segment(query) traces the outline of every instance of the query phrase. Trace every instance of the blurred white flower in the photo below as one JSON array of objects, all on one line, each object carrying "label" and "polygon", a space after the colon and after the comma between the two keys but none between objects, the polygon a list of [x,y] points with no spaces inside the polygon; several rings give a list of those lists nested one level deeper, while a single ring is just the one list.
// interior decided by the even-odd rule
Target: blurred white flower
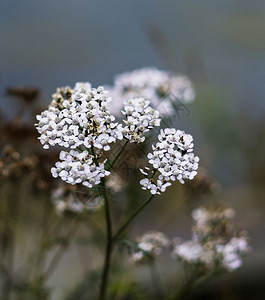
[{"label": "blurred white flower", "polygon": [[213,206],[208,208],[202,207],[193,211],[192,216],[196,223],[193,229],[192,239],[184,242],[178,241],[175,245],[172,253],[172,257],[191,264],[198,263],[202,264],[209,269],[218,269],[222,268],[224,270],[232,271],[238,268],[242,265],[242,257],[250,251],[250,247],[246,236],[234,237],[231,238],[231,219],[234,215],[234,211],[232,209],[219,206]]},{"label": "blurred white flower", "polygon": [[106,183],[106,187],[111,189],[115,192],[120,192],[124,186],[125,184],[124,180],[123,179],[118,173],[112,172],[111,172]]},{"label": "blurred white flower", "polygon": [[114,86],[109,90],[114,100],[110,108],[114,115],[119,115],[123,106],[123,102],[131,98],[142,97],[150,101],[151,105],[159,111],[160,113],[165,115],[174,113],[174,107],[181,103],[184,104],[192,102],[196,96],[190,80],[186,76],[173,74],[169,72],[159,70],[153,67],[145,68],[116,75],[114,81]]},{"label": "blurred white flower", "polygon": [[98,209],[103,205],[103,201],[98,197],[90,197],[86,192],[86,196],[87,200],[82,202],[77,199],[78,197],[76,196],[77,192],[71,188],[70,189],[68,185],[62,184],[56,188],[52,191],[51,196],[51,200],[55,207],[56,211],[59,215],[61,215],[67,212],[78,213],[80,213],[84,211],[94,211]]},{"label": "blurred white flower", "polygon": [[172,253],[172,257],[176,258],[177,257],[189,262],[200,262],[203,255],[204,251],[202,247],[198,242],[194,241],[188,241],[176,246],[175,247]]},{"label": "blurred white flower", "polygon": [[242,257],[250,251],[250,247],[246,238],[247,237],[243,237],[237,238],[235,237],[230,240],[230,242],[225,245],[217,245],[216,250],[217,248],[217,252],[221,257],[223,267],[227,269],[228,271],[232,271],[238,268],[242,265]]},{"label": "blurred white flower", "polygon": [[210,207],[203,207],[196,209],[192,212],[192,216],[196,224],[193,229],[193,233],[194,239],[202,240],[210,236],[221,239],[228,234],[231,228],[231,224],[230,220],[234,217],[234,210],[230,208],[226,208],[222,206],[212,206]]},{"label": "blurred white flower", "polygon": [[170,243],[170,241],[163,233],[159,232],[149,232],[145,234],[141,237],[141,238],[137,240],[137,251],[133,252],[130,258],[130,261],[134,263],[143,263],[149,260],[154,258],[162,253],[163,248],[165,248],[169,247]]}]

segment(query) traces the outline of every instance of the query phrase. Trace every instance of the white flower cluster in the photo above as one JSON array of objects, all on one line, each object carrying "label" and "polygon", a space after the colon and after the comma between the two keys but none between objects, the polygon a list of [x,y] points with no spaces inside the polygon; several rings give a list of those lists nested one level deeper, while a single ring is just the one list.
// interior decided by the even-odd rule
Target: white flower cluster
[{"label": "white flower cluster", "polygon": [[[170,181],[178,180],[182,183],[187,179],[192,180],[197,173],[198,164],[199,158],[193,154],[193,139],[191,135],[179,130],[172,128],[167,128],[160,131],[156,145],[152,145],[153,153],[149,153],[147,156],[151,165],[152,165],[153,169],[147,168],[139,170],[147,177],[141,180],[142,189],[146,190],[150,190],[151,194],[159,194],[165,191],[166,188],[171,185]],[[159,173],[156,180],[154,176],[157,175],[157,171]]]},{"label": "white flower cluster", "polygon": [[115,122],[115,117],[111,114],[107,108],[107,104],[111,99],[107,94],[103,87],[99,87],[96,89],[92,89],[89,83],[77,83],[74,88],[63,101],[56,93],[56,99],[51,103],[57,103],[59,97],[60,106],[58,107],[50,104],[49,108],[37,116],[38,123],[36,127],[41,136],[40,135],[40,140],[44,148],[46,149],[57,144],[64,147],[73,149],[83,145],[87,148],[90,148],[92,144],[99,149],[109,150],[110,148],[109,144],[114,142],[118,139],[122,139],[122,126]]},{"label": "white flower cluster", "polygon": [[225,245],[217,245],[216,247],[217,253],[221,256],[222,262],[222,266],[226,269],[230,271],[232,271],[238,268],[242,265],[242,257],[250,251],[250,248],[247,241],[246,237],[234,237]]},{"label": "white flower cluster", "polygon": [[66,185],[67,184],[62,184],[52,191],[51,198],[53,204],[54,204],[56,211],[59,215],[63,215],[63,214],[68,212],[77,213],[81,213],[84,211],[94,211],[100,208],[103,204],[100,198],[98,197],[91,197],[85,193],[86,197],[88,200],[82,202],[86,202],[84,204],[77,200],[77,191],[73,190],[72,186]]},{"label": "white flower cluster", "polygon": [[149,232],[145,234],[137,241],[137,251],[136,251],[131,255],[130,260],[131,262],[136,263],[143,263],[149,260],[154,258],[156,256],[160,255],[163,249],[164,248],[169,247],[170,243],[170,241],[163,233],[159,232]]},{"label": "white flower cluster", "polygon": [[116,76],[114,80],[114,86],[111,90],[111,94],[115,100],[112,104],[112,110],[114,114],[119,114],[120,111],[123,105],[123,101],[130,98],[141,97],[150,100],[152,106],[164,114],[170,114],[174,112],[174,106],[179,101],[182,103],[189,103],[193,101],[195,97],[195,93],[190,81],[186,76],[180,75],[175,75],[169,72],[162,71],[155,68],[150,67],[123,73]]},{"label": "white flower cluster", "polygon": [[126,116],[126,119],[124,120],[125,126],[122,131],[125,138],[133,142],[139,143],[145,140],[143,133],[150,130],[156,126],[160,126],[159,112],[150,106],[150,101],[148,101],[143,98],[136,98],[128,100],[124,104],[124,108],[121,113]]},{"label": "white flower cluster", "polygon": [[196,223],[193,232],[192,240],[179,243],[181,242],[176,243],[172,255],[173,257],[191,264],[199,264],[203,265],[209,269],[220,268],[230,271],[236,269],[242,265],[242,258],[250,249],[246,236],[234,237],[230,238],[231,225],[230,220],[233,216],[233,210],[220,207],[216,208],[199,208],[193,212],[193,217]]},{"label": "white flower cluster", "polygon": [[193,234],[197,240],[203,239],[208,236],[212,236],[216,239],[220,238],[221,240],[231,228],[231,224],[230,220],[234,217],[234,210],[230,208],[225,208],[221,206],[217,206],[209,208],[202,207],[197,209],[192,212],[192,216],[197,225],[193,229]]},{"label": "white flower cluster", "polygon": [[110,174],[110,172],[104,169],[104,163],[95,164],[94,157],[87,152],[86,150],[81,152],[74,150],[69,151],[71,152],[61,151],[60,156],[61,162],[56,162],[55,167],[51,168],[52,176],[56,178],[59,177],[64,181],[73,185],[78,183],[82,183],[85,186],[92,188],[92,186],[100,183],[101,178],[106,176]]},{"label": "white flower cluster", "polygon": [[[81,183],[86,186],[91,188],[94,184],[99,184],[101,178],[110,174],[104,168],[104,162],[99,163],[94,155],[94,147],[101,150],[108,151],[111,143],[116,142],[117,139],[123,139],[122,129],[122,125],[115,122],[115,117],[111,115],[106,105],[111,101],[103,87],[91,88],[90,83],[77,83],[73,89],[67,87],[59,89],[53,96],[52,102],[46,110],[36,117],[39,122],[35,125],[40,135],[40,140],[45,149],[57,145],[67,148],[75,149],[69,152],[62,151],[60,155],[61,162],[57,162],[54,169],[52,167],[52,175],[60,178],[68,183],[73,184]],[[92,148],[90,155],[86,149]]]}]

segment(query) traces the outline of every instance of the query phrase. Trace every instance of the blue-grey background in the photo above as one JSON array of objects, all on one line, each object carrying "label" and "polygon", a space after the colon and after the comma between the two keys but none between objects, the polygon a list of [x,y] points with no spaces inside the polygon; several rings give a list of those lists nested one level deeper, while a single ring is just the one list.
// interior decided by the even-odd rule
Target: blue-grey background
[{"label": "blue-grey background", "polygon": [[[224,88],[229,101],[250,106],[254,115],[264,108],[265,48],[265,2],[258,0],[224,0],[220,1],[214,0],[142,1],[106,1],[102,0],[76,1],[63,0],[50,1],[17,0],[9,1],[2,0],[0,6],[0,31],[1,41],[0,54],[1,78],[2,85],[9,84],[25,84],[36,85],[42,88],[44,95],[49,96],[57,86],[68,84],[83,80],[89,80],[94,84],[111,83],[113,75],[122,71],[152,65],[163,68],[184,72],[188,71],[187,60],[194,53],[200,57],[205,76],[210,83]],[[148,35],[150,28],[159,28],[167,38],[171,53],[165,52],[168,57],[161,57],[161,51],[155,48]],[[199,80],[201,70],[196,70],[197,65],[193,65]]]},{"label": "blue-grey background", "polygon": [[[197,97],[194,103],[190,105],[191,114],[187,117],[183,115],[175,120],[176,125],[194,134],[197,153],[201,156],[201,164],[206,166],[223,187],[223,191],[219,199],[237,210],[237,223],[240,228],[246,228],[249,232],[252,240],[253,250],[244,267],[237,273],[247,277],[256,275],[265,270],[264,214],[265,136],[264,124],[265,106],[265,1],[259,0],[140,0],[126,1],[80,0],[72,1],[66,0],[46,1],[26,0],[0,1],[0,91],[3,96],[6,85],[20,85],[37,86],[42,90],[42,101],[48,103],[57,86],[72,85],[77,81],[89,81],[94,85],[111,84],[114,74],[146,66],[155,66],[162,69],[184,73],[191,77],[196,87]],[[1,109],[9,114],[10,107],[1,99]]]}]

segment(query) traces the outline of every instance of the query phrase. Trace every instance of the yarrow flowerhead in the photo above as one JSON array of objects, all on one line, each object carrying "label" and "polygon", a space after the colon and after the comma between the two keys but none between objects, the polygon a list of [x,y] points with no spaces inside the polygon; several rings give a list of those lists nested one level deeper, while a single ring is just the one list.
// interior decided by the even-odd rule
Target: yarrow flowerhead
[{"label": "yarrow flowerhead", "polygon": [[192,239],[190,241],[182,242],[177,242],[173,250],[172,257],[189,264],[196,264],[204,266],[207,269],[212,269],[214,268],[232,271],[242,265],[242,257],[250,251],[250,247],[247,238],[245,234],[239,234],[241,235],[231,237],[231,232],[232,226],[230,221],[234,214],[232,209],[219,206],[218,207],[202,208],[193,211],[193,217],[196,223],[193,229]]},{"label": "yarrow flowerhead", "polygon": [[62,151],[60,155],[61,162],[57,162],[52,170],[53,177],[59,177],[64,181],[71,184],[76,184],[80,183],[90,188],[94,185],[100,183],[101,178],[110,174],[104,168],[104,161],[99,161],[101,153],[94,153],[94,147],[102,151],[108,151],[110,148],[110,144],[116,142],[117,139],[123,139],[122,129],[122,125],[115,122],[115,117],[111,115],[107,107],[111,99],[102,86],[95,89],[91,87],[90,83],[77,83],[73,90],[69,87],[61,88],[53,95],[53,99],[47,110],[37,116],[38,123],[36,127],[41,136],[39,138],[45,149],[57,145],[72,149],[70,152]]},{"label": "yarrow flowerhead", "polygon": [[130,258],[130,261],[134,263],[143,263],[149,260],[151,260],[155,258],[153,257],[160,255],[163,249],[164,248],[169,247],[170,243],[170,241],[163,233],[159,232],[149,232],[145,234],[136,242],[136,248]]},{"label": "yarrow flowerhead", "polygon": [[178,180],[183,184],[185,179],[192,180],[197,173],[198,164],[199,158],[193,154],[193,140],[192,136],[180,130],[177,130],[173,128],[167,128],[159,132],[157,145],[152,145],[153,152],[147,155],[149,162],[152,166],[152,171],[150,168],[140,169],[140,171],[147,177],[141,180],[142,189],[149,190],[153,194],[159,194],[165,191],[166,187],[171,185],[170,181]]},{"label": "yarrow flowerhead", "polygon": [[124,104],[124,108],[121,113],[127,118],[124,120],[125,126],[122,131],[124,137],[132,142],[139,143],[145,141],[144,133],[150,130],[156,126],[160,126],[159,112],[150,106],[150,101],[148,101],[143,98],[136,98],[128,100]]},{"label": "yarrow flowerhead", "polygon": [[107,107],[107,103],[111,100],[107,93],[102,86],[94,90],[89,83],[77,83],[72,91],[68,87],[57,90],[57,93],[53,95],[53,99],[49,108],[37,116],[38,124],[36,124],[36,128],[41,135],[40,140],[44,148],[46,149],[57,144],[63,147],[75,149],[80,146],[84,146],[89,149],[92,145],[98,149],[102,149],[106,151],[110,149],[109,144],[114,142],[118,139],[122,139],[121,126],[114,122],[116,118],[111,115]]},{"label": "yarrow flowerhead", "polygon": [[149,67],[120,74],[115,77],[113,88],[110,90],[111,94],[115,99],[115,103],[113,103],[113,114],[118,115],[123,105],[123,101],[136,97],[143,97],[151,102],[151,105],[163,114],[171,114],[174,112],[174,108],[178,103],[178,101],[185,104],[193,101],[195,97],[195,92],[189,79],[185,76],[172,74],[172,73],[159,70],[153,67]]}]

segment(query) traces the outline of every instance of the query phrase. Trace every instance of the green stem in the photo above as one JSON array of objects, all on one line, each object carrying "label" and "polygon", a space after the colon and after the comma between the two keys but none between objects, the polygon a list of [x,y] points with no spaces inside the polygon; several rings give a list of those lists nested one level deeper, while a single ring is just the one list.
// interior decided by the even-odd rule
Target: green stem
[{"label": "green stem", "polygon": [[171,300],[180,300],[187,297],[189,295],[194,291],[195,291],[200,288],[204,285],[208,283],[213,277],[222,273],[223,272],[217,269],[209,273],[202,276],[199,276],[197,280],[196,277],[196,276],[187,280],[187,282],[179,289],[168,298]]},{"label": "green stem", "polygon": [[160,275],[156,267],[155,261],[151,261],[149,265],[149,267],[151,278],[152,284],[155,294],[154,296],[158,298],[156,299],[163,299],[163,294],[161,280]]},{"label": "green stem", "polygon": [[193,283],[192,288],[193,290],[197,290],[198,289],[209,282],[212,278],[220,274],[222,274],[223,270],[219,269],[215,270],[199,278]]},{"label": "green stem", "polygon": [[128,226],[132,221],[148,204],[153,199],[154,195],[152,195],[131,215],[125,223],[124,223],[113,237],[113,240],[115,240],[126,230]]},{"label": "green stem", "polygon": [[110,164],[108,168],[105,169],[110,170],[114,165],[117,160],[127,145],[129,141],[128,139],[123,146],[114,159]]},{"label": "green stem", "polygon": [[99,300],[103,300],[105,299],[108,281],[108,276],[111,262],[112,242],[112,227],[108,199],[106,191],[105,179],[104,176],[101,180],[101,186],[100,193],[101,195],[104,199],[105,203],[104,207],[105,207],[106,230],[106,241],[105,256],[103,270],[101,280],[99,296]]},{"label": "green stem", "polygon": [[99,167],[99,164],[94,151],[94,148],[93,143],[90,149],[91,149],[92,156],[93,154],[93,159],[97,167],[98,165]]}]

